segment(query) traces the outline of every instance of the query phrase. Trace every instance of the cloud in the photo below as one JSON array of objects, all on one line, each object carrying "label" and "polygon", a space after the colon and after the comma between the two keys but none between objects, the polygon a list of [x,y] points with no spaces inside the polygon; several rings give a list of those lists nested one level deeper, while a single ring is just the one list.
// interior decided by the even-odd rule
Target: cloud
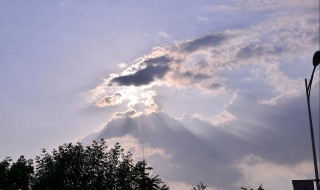
[{"label": "cloud", "polygon": [[[148,114],[142,114],[134,118],[127,116],[112,119],[100,132],[90,135],[86,139],[103,138],[121,138],[129,135],[136,139],[138,144],[145,145],[153,149],[162,150],[164,156],[152,158],[153,167],[158,174],[168,181],[183,183],[194,184],[200,180],[211,187],[222,189],[239,189],[238,184],[248,184],[248,171],[254,171],[268,166],[277,170],[278,176],[288,181],[300,176],[309,175],[309,170],[299,175],[300,165],[311,165],[311,150],[309,137],[308,118],[306,110],[305,99],[303,95],[292,97],[281,97],[276,105],[268,105],[261,103],[257,97],[245,91],[237,91],[225,108],[224,114],[233,118],[226,123],[220,121],[217,126],[201,119],[186,114],[180,119],[174,119],[164,112],[160,112]],[[271,181],[270,176],[261,174],[261,178],[254,178],[253,183]],[[314,115],[319,115],[320,106],[316,104],[312,106]],[[254,164],[248,164],[252,157],[259,160]],[[314,102],[317,98],[317,91],[312,96]],[[294,173],[288,173],[289,168],[295,168]],[[319,119],[315,118],[314,123],[319,123]]]},{"label": "cloud", "polygon": [[259,46],[251,44],[239,49],[238,53],[236,54],[236,58],[239,59],[244,59],[255,58],[263,56],[266,56],[274,54],[281,54],[283,50],[283,48],[279,46],[268,46],[266,47],[262,45],[263,46]]},{"label": "cloud", "polygon": [[[158,79],[162,79],[166,73],[170,70],[169,66],[169,63],[174,61],[172,58],[166,55],[158,56],[149,55],[149,56],[142,57],[137,59],[135,64],[132,65],[124,69],[124,71],[119,75],[114,74],[110,75],[111,77],[106,81],[110,81],[107,86],[111,86],[115,84],[119,86],[140,86],[147,85],[154,81]],[[127,64],[122,63],[123,68]]]},{"label": "cloud", "polygon": [[[311,149],[305,147],[309,147],[309,132],[305,97],[302,95],[294,97],[285,97],[279,98],[277,105],[266,105],[262,103],[254,96],[246,92],[238,91],[231,102],[225,109],[236,118],[223,127],[227,128],[234,134],[242,138],[250,137],[247,141],[255,142],[256,149],[254,153],[267,160],[272,160],[272,162],[282,164],[294,164],[304,160],[310,159]],[[314,105],[313,112],[314,115],[319,115],[319,105]],[[319,120],[318,118],[313,121],[319,124]],[[317,94],[314,94],[314,100],[316,100]]]},{"label": "cloud", "polygon": [[148,66],[145,68],[140,70],[133,74],[116,77],[111,80],[111,83],[116,83],[117,85],[124,86],[128,86],[132,85],[137,86],[147,85],[157,79],[161,79],[169,70],[169,67],[167,66],[156,66],[150,65],[152,66]]},{"label": "cloud", "polygon": [[[249,1],[248,5],[238,6],[244,1],[235,1],[237,3],[214,8],[216,9],[241,11],[248,6],[252,12],[255,8],[271,14],[274,9],[280,10],[275,16],[269,15],[253,24],[243,28],[210,33],[191,39],[183,40],[167,46],[155,47],[149,54],[139,57],[131,63],[122,64],[120,72],[110,74],[96,90],[102,98],[102,104],[108,101],[117,93],[121,94],[122,104],[127,103],[126,110],[122,112],[116,112],[102,130],[85,138],[88,139],[100,138],[113,139],[131,137],[138,144],[161,152],[162,156],[151,157],[156,173],[177,186],[183,186],[201,181],[215,189],[239,189],[239,184],[249,184],[250,173],[269,168],[277,172],[270,172],[290,182],[294,177],[309,176],[310,169],[298,174],[303,165],[309,167],[312,160],[305,98],[301,76],[290,76],[289,68],[304,59],[315,46],[314,39],[317,34],[317,22],[310,22],[318,14],[308,0],[306,4],[296,1],[286,1],[282,4],[271,1]],[[162,94],[154,86],[161,86],[167,88],[195,90],[209,96],[224,96],[233,95],[232,99],[222,108],[220,114],[212,115],[209,119],[203,116],[195,117],[196,113],[191,108],[180,120],[161,110],[154,97]],[[262,171],[260,179],[254,178],[254,183],[276,180]],[[313,115],[319,115],[319,104],[313,104]],[[289,15],[285,9],[289,7],[292,11]],[[315,118],[313,123],[319,123],[319,118]],[[249,92],[240,89],[249,89]],[[260,97],[255,95],[260,92]],[[312,98],[320,96],[316,94]]]},{"label": "cloud", "polygon": [[228,39],[228,36],[224,33],[214,33],[216,34],[211,34],[205,35],[195,39],[180,43],[178,46],[178,50],[184,53],[193,53],[193,52],[208,48],[211,48],[219,45],[224,42]]},{"label": "cloud", "polygon": [[158,36],[165,39],[171,38],[170,34],[167,33],[163,31],[161,31],[157,33]]},{"label": "cloud", "polygon": [[[221,174],[221,177],[217,177],[210,184],[218,183],[222,186],[224,176],[231,174],[228,179],[237,179],[241,176],[235,177],[240,174],[229,166],[223,164],[223,171],[221,167],[221,163],[217,162],[213,163],[209,159],[214,158],[216,153],[210,151],[211,149],[209,146],[183,126],[181,122],[168,116],[166,113],[152,113],[154,114],[144,115],[134,118],[123,118],[110,121],[104,129],[99,133],[94,136],[97,138],[109,138],[122,137],[127,135],[131,135],[135,138],[138,139],[140,144],[146,144],[151,147],[157,149],[162,149],[171,158],[164,160],[160,158],[153,160],[155,171],[165,179],[172,181],[185,181],[196,184],[198,180],[209,181],[209,177],[206,175],[211,175],[211,171],[216,170]],[[193,170],[194,165],[198,165],[198,169],[203,171],[202,172]],[[220,160],[219,155],[216,160]],[[221,168],[219,172],[217,168]],[[197,181],[193,181],[196,177]],[[93,138],[92,136],[86,138]]]},{"label": "cloud", "polygon": [[[237,90],[248,84],[247,81],[252,80],[252,73],[259,79],[260,85],[265,85],[270,88],[268,96],[271,99],[277,96],[284,95],[297,95],[298,90],[301,86],[298,81],[286,75],[285,71],[293,63],[313,50],[315,36],[318,36],[316,28],[318,23],[311,21],[317,13],[310,2],[302,4],[297,1],[292,2],[275,3],[272,1],[265,1],[258,3],[250,1],[246,5],[242,1],[238,1],[232,4],[222,6],[232,7],[240,9],[239,6],[249,6],[253,10],[257,7],[269,11],[276,9],[286,10],[282,7],[288,7],[297,11],[292,12],[293,15],[284,14],[280,11],[277,17],[267,17],[256,24],[242,29],[236,29],[210,33],[191,39],[183,40],[167,46],[155,47],[149,54],[139,57],[118,73],[110,74],[101,85],[108,92],[110,88],[114,89],[118,86],[131,86],[142,87],[151,89],[156,85],[165,86],[169,88],[193,88],[199,90],[203,93],[216,95],[229,91]],[[248,80],[239,80],[235,77],[225,76],[226,72],[236,71],[240,69],[252,70],[245,76]],[[297,18],[293,24],[292,17]],[[303,6],[303,11],[297,8]]]},{"label": "cloud", "polygon": [[143,113],[150,114],[158,111],[159,107],[155,102],[154,97],[158,95],[157,94],[155,91],[148,91],[143,94],[142,95],[143,99],[144,98],[142,102],[146,108],[144,110],[145,112]]},{"label": "cloud", "polygon": [[146,144],[140,144],[138,139],[130,135],[128,135],[118,138],[116,138],[118,137],[106,139],[106,144],[109,145],[113,145],[117,143],[118,142],[120,143],[121,147],[127,151],[134,152],[133,157],[134,160],[141,160],[144,158],[150,163],[152,164],[152,159],[155,157],[160,157],[163,159],[170,159],[170,155],[166,154],[166,152],[162,149],[157,148],[153,148]]},{"label": "cloud", "polygon": [[265,0],[261,1],[249,0],[237,0],[233,2],[235,3],[229,4],[226,3],[222,4],[218,4],[206,7],[206,11],[209,12],[226,12],[235,14],[236,13],[242,12],[247,12],[251,13],[254,12],[268,14],[272,14],[280,13],[284,10],[288,11],[288,9],[293,10],[291,9],[295,9],[298,7],[309,7],[314,5],[314,2],[311,0],[302,1],[298,0],[283,0],[280,2],[277,0]]},{"label": "cloud", "polygon": [[129,108],[129,109],[123,112],[115,112],[112,116],[111,118],[128,118],[128,117],[132,118],[140,116],[143,113],[139,112],[138,112],[134,109],[133,108]]},{"label": "cloud", "polygon": [[[142,86],[147,87],[151,87],[154,85],[165,85],[184,86],[185,84],[195,86],[197,85],[202,86],[208,86],[208,89],[213,89],[215,90],[223,86],[222,84],[218,85],[218,81],[213,84],[205,84],[208,80],[212,80],[212,76],[205,72],[204,67],[208,66],[207,60],[195,60],[192,68],[189,68],[184,65],[188,60],[192,54],[221,45],[223,41],[225,41],[230,38],[227,33],[211,33],[213,34],[208,34],[201,37],[181,42],[171,46],[161,47],[155,48],[150,54],[137,58],[130,66],[124,67],[129,64],[122,63],[121,65],[124,70],[118,74],[115,73],[106,78],[105,82],[95,88],[96,90],[92,91],[94,97],[98,96],[97,93],[101,93],[101,89],[105,90],[119,86],[134,86],[138,87]],[[183,81],[183,83],[179,85],[179,81]],[[206,87],[202,88],[206,90]],[[158,81],[161,83],[156,83]]]},{"label": "cloud", "polygon": [[[313,162],[302,162],[294,166],[279,165],[269,161],[264,160],[263,158],[251,155],[248,155],[239,162],[238,167],[241,171],[243,175],[241,179],[237,183],[238,187],[256,188],[262,184],[265,189],[292,189],[292,185],[291,180],[306,179],[310,179],[314,178],[313,167]],[[290,179],[287,177],[290,176]]]},{"label": "cloud", "polygon": [[103,98],[97,102],[96,101],[96,106],[99,107],[114,106],[120,104],[122,102],[122,98],[120,97],[122,97],[120,93],[116,93],[111,96],[107,96]]}]

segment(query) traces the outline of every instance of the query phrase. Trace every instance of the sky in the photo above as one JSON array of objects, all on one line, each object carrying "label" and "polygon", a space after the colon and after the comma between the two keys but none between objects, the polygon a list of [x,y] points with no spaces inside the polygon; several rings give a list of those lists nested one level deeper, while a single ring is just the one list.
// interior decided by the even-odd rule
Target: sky
[{"label": "sky", "polygon": [[[80,141],[85,144],[103,137],[111,148],[115,142],[120,142],[125,149],[132,152],[136,161],[145,158],[154,169],[153,173],[161,178],[174,190],[187,189],[201,181],[211,190],[235,190],[241,187],[257,188],[261,183],[265,189],[292,189],[291,179],[314,179],[312,155],[304,82],[305,78],[309,79],[312,71],[312,56],[319,48],[319,2],[312,0],[234,0],[230,1],[188,0],[163,1],[131,0],[112,1],[108,0],[29,0],[0,0],[0,160],[9,155],[16,160],[21,154],[31,159],[40,154],[42,148],[52,149],[64,143]],[[315,134],[319,134],[319,70],[317,68],[313,82],[311,97]]]}]

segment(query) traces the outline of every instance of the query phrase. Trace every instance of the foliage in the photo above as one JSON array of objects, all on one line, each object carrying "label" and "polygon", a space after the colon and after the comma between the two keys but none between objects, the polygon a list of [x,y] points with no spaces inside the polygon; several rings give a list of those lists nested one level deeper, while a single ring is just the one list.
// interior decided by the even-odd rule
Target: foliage
[{"label": "foliage", "polygon": [[[262,186],[262,183],[258,188],[257,190],[264,190]],[[242,190],[248,190],[247,188],[241,187]],[[250,190],[254,190],[252,188]]]},{"label": "foliage", "polygon": [[3,189],[8,187],[8,179],[10,168],[10,163],[12,160],[8,157],[7,157],[2,161],[0,163],[0,189]]},{"label": "foliage", "polygon": [[16,190],[17,189],[28,190],[30,187],[34,171],[33,165],[33,161],[31,160],[27,160],[23,157],[25,156],[20,156],[20,157],[15,163],[11,164],[12,160],[10,157],[6,157],[3,161],[0,162],[0,189]]},{"label": "foliage", "polygon": [[11,164],[12,160],[9,157],[0,162],[0,188],[5,190],[18,189],[26,190],[30,189],[37,190],[80,190],[84,189],[93,190],[140,190],[167,190],[169,189],[159,177],[150,175],[151,167],[146,167],[146,162],[142,161],[134,163],[131,152],[125,153],[118,142],[109,151],[104,140],[99,141],[95,141],[89,146],[84,147],[81,143],[73,144],[65,144],[55,149],[50,153],[43,149],[41,154],[35,158],[35,167],[32,160],[27,160],[22,156],[14,163]]},{"label": "foliage", "polygon": [[200,181],[196,186],[192,186],[192,190],[205,190],[206,188],[206,186]]}]

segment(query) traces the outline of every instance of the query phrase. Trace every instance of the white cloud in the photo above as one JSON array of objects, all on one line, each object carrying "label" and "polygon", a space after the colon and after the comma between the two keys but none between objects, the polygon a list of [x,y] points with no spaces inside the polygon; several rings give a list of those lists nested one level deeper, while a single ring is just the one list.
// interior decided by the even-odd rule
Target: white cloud
[{"label": "white cloud", "polygon": [[167,33],[163,31],[161,31],[157,33],[159,37],[164,38],[171,38],[170,34]]},{"label": "white cloud", "polygon": [[115,112],[111,117],[111,121],[112,119],[121,118],[128,118],[126,117],[134,118],[139,116],[143,114],[142,112],[138,112],[134,109],[133,108],[129,108],[125,111],[121,112]]},{"label": "white cloud", "polygon": [[253,155],[249,155],[245,157],[240,161],[237,166],[241,171],[243,175],[241,179],[236,183],[236,187],[243,187],[256,189],[258,187],[262,184],[264,189],[291,189],[293,188],[292,184],[292,180],[301,180],[312,179],[314,178],[313,167],[313,163],[309,161],[310,162],[302,162],[296,165],[292,166],[279,165],[269,161],[266,161],[260,157],[257,157]]},{"label": "white cloud", "polygon": [[[240,80],[230,77],[226,81],[225,71],[229,71],[247,68],[252,68],[255,75],[265,85],[270,86],[269,99],[285,94],[288,95],[296,95],[301,87],[300,78],[293,79],[287,76],[284,71],[291,63],[312,51],[316,44],[312,39],[317,35],[317,23],[311,21],[316,13],[308,0],[308,3],[303,4],[303,9],[286,14],[280,14],[275,17],[269,17],[259,23],[244,29],[232,30],[226,30],[221,32],[211,33],[192,39],[177,42],[173,45],[161,47],[157,47],[149,54],[138,58],[128,67],[118,74],[111,74],[102,85],[97,86],[95,94],[101,93],[101,87],[108,95],[108,91],[131,85],[151,88],[155,85],[165,85],[170,88],[195,88],[205,93],[220,94],[226,92],[240,89],[247,84],[246,82],[253,81],[250,75],[244,76],[246,83],[238,83]],[[240,5],[246,9],[250,6],[253,10],[258,7],[268,10],[285,6],[297,9],[302,4],[296,1],[292,4],[288,2],[270,1],[238,1],[233,5],[223,5],[224,7],[229,6],[236,8]],[[293,22],[292,17],[296,18]]]},{"label": "white cloud", "polygon": [[106,139],[106,144],[110,145],[114,145],[118,142],[124,150],[132,152],[134,152],[133,157],[134,161],[142,160],[143,158],[150,162],[151,166],[153,164],[152,162],[152,158],[156,156],[160,156],[161,158],[169,160],[172,157],[166,153],[165,150],[159,148],[155,148],[151,146],[148,144],[141,144],[138,139],[130,135],[126,135],[126,136],[119,137],[115,137]]}]

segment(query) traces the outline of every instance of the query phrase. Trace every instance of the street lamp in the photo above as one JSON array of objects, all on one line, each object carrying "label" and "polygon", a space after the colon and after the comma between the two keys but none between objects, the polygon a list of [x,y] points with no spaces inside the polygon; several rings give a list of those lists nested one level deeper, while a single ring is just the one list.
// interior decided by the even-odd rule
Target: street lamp
[{"label": "street lamp", "polygon": [[318,51],[314,53],[313,59],[313,63],[314,67],[318,66],[320,62],[320,51]]},{"label": "street lamp", "polygon": [[313,128],[312,116],[311,112],[310,99],[311,87],[314,74],[316,67],[319,65],[320,61],[320,51],[316,51],[314,54],[313,59],[313,66],[314,66],[312,74],[309,83],[307,79],[305,79],[306,97],[307,97],[308,111],[310,128],[311,138],[313,154],[313,158],[314,164],[316,186],[317,190],[320,190],[319,179],[319,175],[317,162],[317,158],[315,144]]}]

